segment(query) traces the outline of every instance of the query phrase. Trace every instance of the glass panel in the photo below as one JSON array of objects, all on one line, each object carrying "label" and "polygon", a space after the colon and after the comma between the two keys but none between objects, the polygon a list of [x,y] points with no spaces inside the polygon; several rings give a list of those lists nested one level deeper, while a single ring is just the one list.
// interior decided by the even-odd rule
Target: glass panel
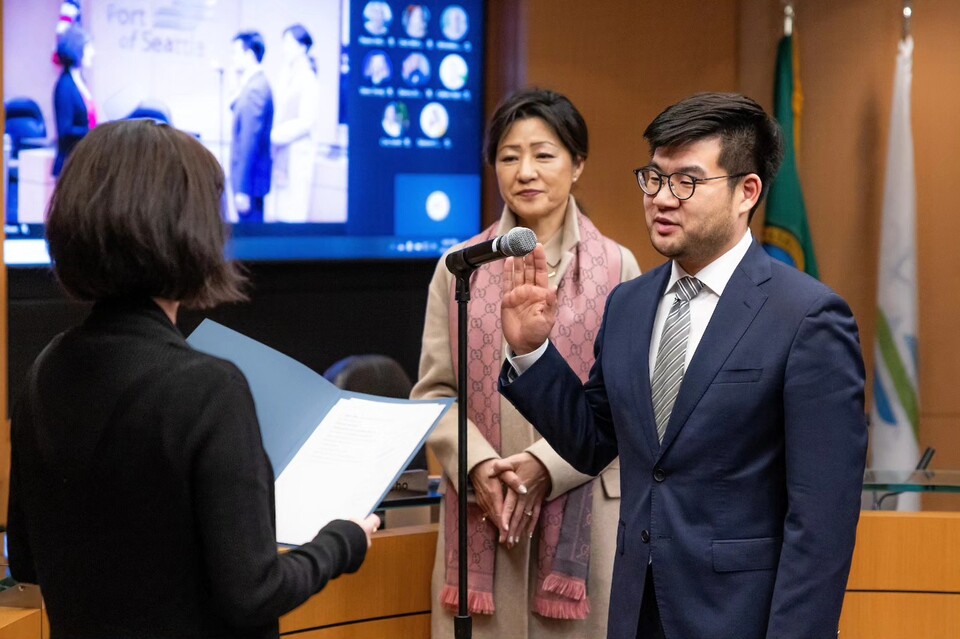
[{"label": "glass panel", "polygon": [[960,493],[960,471],[950,470],[876,470],[872,469],[865,472],[863,489],[867,491]]}]

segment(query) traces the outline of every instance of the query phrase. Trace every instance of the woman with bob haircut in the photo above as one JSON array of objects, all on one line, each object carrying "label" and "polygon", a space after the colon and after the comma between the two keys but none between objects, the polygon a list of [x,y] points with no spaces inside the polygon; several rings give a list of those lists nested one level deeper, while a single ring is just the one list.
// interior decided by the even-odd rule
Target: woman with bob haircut
[{"label": "woman with bob haircut", "polygon": [[[564,461],[497,391],[497,377],[506,352],[499,320],[504,260],[484,264],[472,275],[467,369],[470,382],[468,414],[468,533],[470,553],[468,565],[468,603],[476,639],[507,637],[518,639],[606,636],[607,612],[619,513],[619,461],[595,478],[581,474]],[[567,97],[551,90],[525,89],[506,98],[497,108],[487,128],[485,160],[495,169],[499,191],[505,204],[499,220],[465,244],[487,241],[520,225],[534,230],[547,255],[550,285],[558,288],[558,320],[551,341],[584,380],[593,364],[593,344],[608,294],[619,284],[641,272],[632,252],[605,237],[581,211],[572,190],[585,169],[589,138],[584,118]],[[433,638],[453,636],[453,611],[458,610],[458,527],[457,510],[458,444],[456,411],[450,411],[427,441],[443,468],[444,494],[433,578]],[[420,378],[411,395],[415,398],[457,397],[455,281],[441,258],[430,284],[420,363]],[[527,491],[519,495],[500,479],[519,480]],[[509,467],[516,477],[507,477],[500,467]]]},{"label": "woman with bob haircut", "polygon": [[334,577],[359,569],[380,519],[330,522],[309,542],[280,555],[275,539],[273,470],[266,455],[248,384],[235,365],[191,349],[175,325],[178,307],[202,308],[243,299],[244,276],[223,255],[226,230],[221,213],[225,178],[215,157],[191,136],[151,120],[125,120],[98,126],[77,145],[57,184],[48,210],[47,237],[55,275],[69,295],[94,304],[86,321],[54,338],[33,364],[12,416],[12,471],[7,535],[12,577],[41,585],[53,636],[172,638],[203,637],[278,637],[278,617],[299,605]]}]

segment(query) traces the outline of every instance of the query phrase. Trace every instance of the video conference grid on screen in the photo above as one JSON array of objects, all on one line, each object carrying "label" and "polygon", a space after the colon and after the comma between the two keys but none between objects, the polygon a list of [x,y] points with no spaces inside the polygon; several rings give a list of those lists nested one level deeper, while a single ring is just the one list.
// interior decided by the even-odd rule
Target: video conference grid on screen
[{"label": "video conference grid on screen", "polygon": [[[432,257],[479,231],[482,122],[483,0],[424,0],[415,3],[393,0],[165,0],[89,0],[75,22],[86,39],[77,84],[91,123],[141,115],[167,119],[170,124],[195,135],[220,159],[227,174],[226,215],[233,224],[232,254],[239,259],[256,260]],[[30,117],[33,102],[42,114],[45,136],[18,136],[17,124],[7,126],[8,171],[5,258],[8,264],[47,264],[42,222],[54,181],[52,174],[58,134],[54,89],[64,70],[54,56],[62,30],[55,3],[26,3],[4,0],[4,98],[9,113]],[[259,65],[245,69],[244,45],[234,41],[237,34],[256,30],[265,48]],[[245,189],[262,192],[262,219],[240,210],[234,190]],[[258,155],[250,135],[268,136]],[[254,166],[256,187],[240,177]],[[272,119],[262,106],[264,94],[271,98]]]}]

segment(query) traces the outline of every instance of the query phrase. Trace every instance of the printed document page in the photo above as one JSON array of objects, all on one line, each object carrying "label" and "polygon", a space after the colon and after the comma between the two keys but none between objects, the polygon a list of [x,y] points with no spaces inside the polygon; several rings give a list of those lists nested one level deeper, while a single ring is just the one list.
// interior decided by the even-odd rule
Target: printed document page
[{"label": "printed document page", "polygon": [[353,397],[339,400],[323,419],[276,481],[277,536],[280,543],[301,544],[311,540],[322,527],[334,519],[363,518],[374,510],[446,408],[446,403],[398,403],[370,400]]},{"label": "printed document page", "polygon": [[416,400],[391,399],[343,391],[311,369],[284,354],[206,318],[187,339],[193,348],[233,362],[247,378],[255,404],[265,449],[275,472],[276,517],[279,543],[298,545],[313,538],[319,529],[334,518],[363,518],[376,508],[454,399]]}]

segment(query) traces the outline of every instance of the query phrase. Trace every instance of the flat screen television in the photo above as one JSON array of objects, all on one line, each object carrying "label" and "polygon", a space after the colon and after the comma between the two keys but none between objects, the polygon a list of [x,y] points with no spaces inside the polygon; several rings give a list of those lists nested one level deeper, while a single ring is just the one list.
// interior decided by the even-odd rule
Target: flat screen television
[{"label": "flat screen television", "polygon": [[[263,220],[242,216],[228,185],[224,213],[232,225],[231,256],[248,261],[351,259],[432,258],[479,231],[484,23],[484,0],[83,0],[75,17],[71,2],[3,0],[4,97],[8,118],[5,148],[8,199],[4,256],[8,265],[48,264],[42,222],[52,187],[57,134],[53,89],[63,70],[54,58],[59,34],[79,26],[94,47],[89,66],[80,65],[97,122],[133,117],[156,117],[194,135],[222,161],[230,185],[233,149],[244,147],[236,130],[250,120],[241,106],[243,91],[252,76],[238,71],[236,35],[242,32],[258,31],[265,46],[260,69],[272,92],[273,114],[268,191],[263,198]],[[295,40],[302,43],[304,30],[312,41],[307,62],[297,57],[286,33],[299,24]],[[31,103],[37,106],[46,130],[23,129],[18,117],[30,117]],[[261,110],[253,121],[266,122]]]}]

